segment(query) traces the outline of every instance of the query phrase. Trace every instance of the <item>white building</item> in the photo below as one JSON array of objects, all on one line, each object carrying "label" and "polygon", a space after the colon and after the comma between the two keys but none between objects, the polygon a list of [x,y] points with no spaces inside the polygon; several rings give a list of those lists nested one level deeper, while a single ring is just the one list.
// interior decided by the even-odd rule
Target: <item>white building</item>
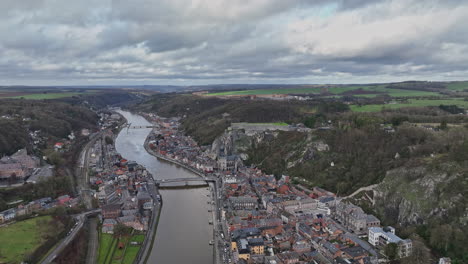
[{"label": "white building", "polygon": [[411,255],[412,251],[412,240],[408,239],[403,240],[395,234],[395,229],[390,226],[382,228],[378,227],[370,227],[368,233],[368,242],[372,245],[376,247],[380,247],[392,243],[398,244],[398,254],[400,258],[406,257]]}]

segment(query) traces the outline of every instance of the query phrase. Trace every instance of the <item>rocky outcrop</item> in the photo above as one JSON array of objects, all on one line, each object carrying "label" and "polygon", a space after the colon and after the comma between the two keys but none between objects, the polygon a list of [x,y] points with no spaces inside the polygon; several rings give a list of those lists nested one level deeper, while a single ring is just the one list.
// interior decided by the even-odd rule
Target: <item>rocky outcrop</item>
[{"label": "rocky outcrop", "polygon": [[[279,133],[288,133],[286,132],[274,131],[266,130],[253,132],[251,131],[246,132],[244,129],[235,129],[232,127],[226,130],[223,134],[215,139],[211,146],[210,153],[211,157],[214,158],[221,156],[238,155],[245,161],[249,158],[248,152],[252,150],[254,147],[267,142],[272,141],[278,138]],[[321,141],[313,141],[312,134],[300,131],[306,135],[305,140],[285,154],[284,157],[287,169],[291,168],[305,161],[313,159],[319,152],[328,151],[329,147],[327,144]]]},{"label": "rocky outcrop", "polygon": [[438,167],[428,165],[413,167],[401,167],[387,172],[385,179],[374,189],[375,209],[377,211],[387,219],[403,226],[415,224],[427,224],[431,219],[438,218],[440,219],[448,217],[453,221],[462,223],[467,214],[466,191],[466,175],[463,174],[463,169],[454,164],[444,164]]},{"label": "rocky outcrop", "polygon": [[246,134],[243,129],[230,129],[225,131],[222,135],[216,138],[213,142],[211,146],[210,155],[214,158],[221,156],[239,155],[242,160],[247,160],[248,156],[247,152],[254,144],[258,144],[262,142],[276,137],[279,132],[273,131],[264,131],[253,133]]}]

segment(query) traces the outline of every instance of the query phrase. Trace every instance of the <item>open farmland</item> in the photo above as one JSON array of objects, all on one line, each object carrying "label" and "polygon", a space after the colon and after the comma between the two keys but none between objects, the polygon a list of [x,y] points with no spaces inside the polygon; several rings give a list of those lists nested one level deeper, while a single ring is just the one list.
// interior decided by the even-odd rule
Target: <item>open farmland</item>
[{"label": "open farmland", "polygon": [[44,216],[30,219],[11,224],[0,228],[0,263],[21,263],[28,254],[33,252],[44,241],[41,237],[41,233],[40,220],[45,219],[50,221],[51,216]]},{"label": "open farmland", "polygon": [[451,105],[456,105],[464,108],[468,108],[468,102],[461,99],[442,99],[430,100],[424,99],[418,100],[414,99],[410,99],[407,103],[383,104],[373,104],[360,106],[356,105],[351,105],[351,110],[355,112],[376,112],[380,111],[385,108],[386,109],[395,109],[407,107],[423,107],[428,106]]},{"label": "open farmland", "polygon": [[84,90],[62,89],[57,89],[51,90],[53,89],[31,88],[2,88],[0,91],[0,99],[6,98],[11,99],[18,99],[23,98],[21,99],[37,100],[54,99],[65,98],[74,96],[90,94],[98,92],[97,90]]},{"label": "open farmland", "polygon": [[311,87],[313,88],[309,88],[281,89],[267,89],[247,90],[235,91],[231,91],[212,93],[207,94],[207,96],[229,96],[250,95],[260,95],[281,94],[319,94],[321,88],[317,87]]},{"label": "open farmland", "polygon": [[447,87],[449,90],[460,91],[468,90],[468,81],[463,81],[465,82],[454,82],[447,85]]},{"label": "open farmland", "polygon": [[261,95],[286,94],[308,94],[317,96],[321,94],[325,96],[330,96],[330,94],[341,95],[349,95],[361,97],[374,97],[380,95],[388,95],[394,97],[416,97],[439,96],[441,95],[436,92],[390,88],[386,88],[386,85],[369,85],[359,86],[354,85],[350,86],[320,87],[289,88],[279,89],[264,89],[250,90],[232,91],[209,93],[204,96],[238,96]]},{"label": "open farmland", "polygon": [[68,93],[49,93],[43,94],[45,93],[35,94],[30,94],[18,96],[8,97],[11,98],[20,98],[32,100],[38,100],[51,99],[55,99],[69,97],[76,96],[84,93],[66,92]]}]

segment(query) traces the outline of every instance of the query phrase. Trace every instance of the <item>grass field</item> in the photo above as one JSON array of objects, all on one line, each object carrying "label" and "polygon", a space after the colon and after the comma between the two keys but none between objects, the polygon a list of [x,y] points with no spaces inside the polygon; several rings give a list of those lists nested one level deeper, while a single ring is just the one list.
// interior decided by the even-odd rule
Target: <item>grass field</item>
[{"label": "grass field", "polygon": [[43,242],[41,238],[41,229],[38,225],[38,221],[42,219],[51,219],[51,216],[43,216],[34,218],[19,222],[0,228],[0,263],[21,263],[27,254],[32,252]]},{"label": "grass field", "polygon": [[11,98],[22,98],[32,100],[54,99],[69,97],[76,96],[84,93],[65,92],[63,93],[45,93],[47,94],[42,93],[36,94],[31,94],[18,96],[8,97]]},{"label": "grass field", "polygon": [[123,259],[122,263],[125,264],[132,264],[137,256],[138,253],[140,249],[140,246],[137,246],[129,245],[127,248],[124,259]]},{"label": "grass field", "polygon": [[[360,89],[369,92],[369,94],[354,94],[356,96],[363,97],[374,97],[381,94],[387,94],[393,97],[412,97],[433,96],[437,96],[441,94],[434,92],[420,91],[414,90],[394,89],[386,88],[385,85],[372,85],[370,86],[341,86],[324,88],[320,87],[315,87],[299,88],[291,89],[287,88],[283,89],[263,89],[251,90],[235,91],[231,91],[212,93],[206,94],[206,96],[228,96],[251,95],[258,95],[281,94],[319,94],[324,91],[326,91],[333,94],[340,95],[346,92],[354,91]],[[354,95],[349,93],[349,95]]]},{"label": "grass field", "polygon": [[374,112],[381,111],[383,108],[388,109],[396,109],[406,107],[421,107],[428,106],[451,105],[456,105],[464,108],[468,108],[468,102],[461,99],[449,99],[429,100],[425,99],[417,100],[412,100],[410,99],[408,103],[387,104],[383,105],[384,104],[364,105],[363,106],[353,105],[351,106],[351,110],[355,112]]},{"label": "grass field", "polygon": [[11,99],[18,99],[22,98],[32,100],[56,99],[70,97],[74,96],[91,94],[100,92],[99,90],[93,89],[86,90],[66,89],[23,89],[19,88],[13,89],[14,88],[8,89],[2,88],[4,89],[0,89],[0,99],[8,98]]},{"label": "grass field", "polygon": [[[119,240],[115,238],[110,234],[106,234],[100,233],[99,252],[97,264],[115,264],[126,263],[131,264],[135,259],[137,255],[141,245],[131,245],[130,242],[135,241],[141,244],[144,240],[145,236],[143,235],[134,235],[131,237],[125,237]],[[122,249],[118,249],[119,242],[123,242],[126,248]]]},{"label": "grass field", "polygon": [[315,87],[313,88],[306,88],[284,89],[262,89],[250,90],[234,91],[230,91],[213,93],[205,94],[208,96],[225,96],[246,95],[259,95],[280,94],[317,94],[319,93],[321,88]]},{"label": "grass field", "polygon": [[106,259],[109,252],[111,248],[115,243],[116,245],[116,241],[111,234],[107,234],[101,233],[100,235],[98,261],[96,262],[100,264],[102,263],[106,263]]},{"label": "grass field", "polygon": [[[367,91],[374,94],[358,94],[354,96],[363,97],[374,97],[378,95],[388,94],[389,96],[396,97],[413,97],[434,96],[438,96],[441,94],[434,92],[411,90],[400,89],[386,88],[385,85],[377,85],[375,86],[355,86],[349,87],[352,88],[351,90],[363,89],[361,90]],[[342,93],[343,92],[339,92],[338,94]]]},{"label": "grass field", "polygon": [[[123,249],[119,249],[117,244],[117,246],[114,249],[113,255],[109,262],[107,263],[115,264],[119,264],[123,261],[124,257],[125,252],[126,254],[125,246]],[[128,241],[129,239],[128,237],[124,237],[120,239],[119,238],[118,244],[121,242],[125,244],[123,245],[128,245]]]},{"label": "grass field", "polygon": [[468,90],[468,81],[464,82],[458,82],[450,83],[447,87],[447,89],[451,90],[458,91]]},{"label": "grass field", "polygon": [[131,240],[132,243],[132,241],[136,242],[143,243],[144,239],[145,239],[145,235],[134,235]]},{"label": "grass field", "polygon": [[396,89],[381,89],[382,92],[386,92],[392,97],[414,97],[433,96],[437,96],[441,95],[439,93],[423,91],[408,90]]}]

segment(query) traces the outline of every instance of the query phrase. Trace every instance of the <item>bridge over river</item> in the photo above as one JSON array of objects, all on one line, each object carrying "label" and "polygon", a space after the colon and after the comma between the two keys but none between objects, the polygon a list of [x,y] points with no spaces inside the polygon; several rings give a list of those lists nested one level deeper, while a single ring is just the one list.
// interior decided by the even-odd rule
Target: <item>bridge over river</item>
[{"label": "bridge over river", "polygon": [[190,182],[204,182],[202,183],[216,182],[218,178],[212,177],[200,177],[196,178],[184,178],[164,179],[159,179],[154,181],[156,185],[161,186],[167,187],[174,186],[179,186],[181,185],[177,183],[184,183],[188,184]]},{"label": "bridge over river", "polygon": [[133,125],[132,127],[132,123],[130,123],[125,126],[126,128],[127,126],[127,134],[129,129],[137,129],[154,128],[158,128],[158,126],[150,125]]}]

